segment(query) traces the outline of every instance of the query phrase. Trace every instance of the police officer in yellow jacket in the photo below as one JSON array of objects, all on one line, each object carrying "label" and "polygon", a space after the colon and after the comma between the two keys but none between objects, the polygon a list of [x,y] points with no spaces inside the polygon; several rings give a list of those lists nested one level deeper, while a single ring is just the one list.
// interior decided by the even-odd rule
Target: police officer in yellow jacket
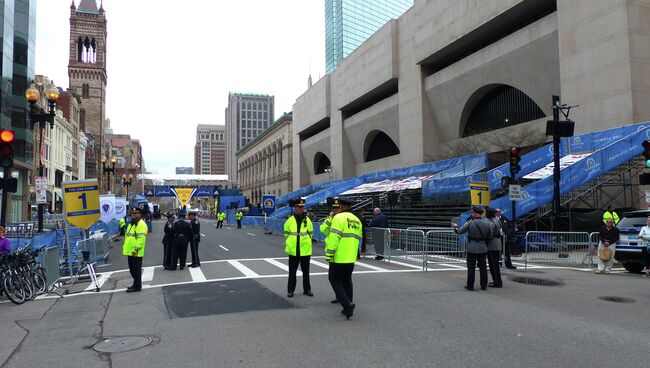
[{"label": "police officer in yellow jacket", "polygon": [[119,232],[120,236],[124,236],[125,233],[126,223],[125,217],[121,217],[119,220],[118,225],[119,223]]},{"label": "police officer in yellow jacket", "polygon": [[127,226],[123,248],[123,256],[127,256],[128,258],[129,271],[133,279],[133,285],[125,291],[128,293],[141,291],[141,280],[142,264],[148,231],[148,227],[146,223],[142,218],[142,213],[140,208],[134,207],[131,212],[131,221]]},{"label": "police officer in yellow jacket", "polygon": [[285,247],[285,251],[289,257],[289,274],[287,290],[288,290],[287,297],[292,298],[296,287],[296,275],[299,264],[303,275],[303,291],[305,295],[313,296],[310,283],[309,274],[310,259],[312,254],[312,247],[313,225],[310,219],[305,216],[304,209],[305,200],[301,198],[290,203],[294,208],[294,212],[292,216],[288,218],[284,225]]},{"label": "police officer in yellow jacket", "polygon": [[241,229],[242,227],[243,212],[240,210],[238,210],[237,214],[236,212],[237,229]]},{"label": "police officer in yellow jacket", "polygon": [[603,223],[607,224],[607,220],[611,219],[614,221],[614,225],[616,225],[619,223],[620,219],[618,215],[615,211],[614,206],[610,204],[607,208],[607,211],[604,212],[602,220],[603,220]]},{"label": "police officer in yellow jacket", "polygon": [[353,302],[353,295],[352,274],[357,258],[360,242],[362,238],[362,224],[358,217],[350,211],[353,202],[346,198],[339,198],[340,208],[340,212],[333,217],[329,234],[326,240],[326,259],[330,264],[329,280],[336,295],[337,299],[343,307],[341,313],[345,315],[348,320],[352,316],[355,306]]},{"label": "police officer in yellow jacket", "polygon": [[327,203],[331,205],[332,209],[328,216],[323,221],[319,228],[321,233],[326,237],[328,237],[331,226],[332,220],[334,215],[336,215],[339,211],[340,206],[338,198],[328,198]]}]

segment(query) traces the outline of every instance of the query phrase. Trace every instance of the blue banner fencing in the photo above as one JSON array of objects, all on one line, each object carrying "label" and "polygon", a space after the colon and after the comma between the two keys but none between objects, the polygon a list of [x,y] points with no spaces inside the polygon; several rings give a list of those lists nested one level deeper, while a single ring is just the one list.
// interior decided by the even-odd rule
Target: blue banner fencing
[{"label": "blue banner fencing", "polygon": [[422,182],[422,198],[429,198],[436,195],[461,193],[469,190],[469,183],[475,181],[484,181],[485,174],[475,174],[471,175],[441,179],[430,179]]},{"label": "blue banner fencing", "polygon": [[194,197],[212,197],[213,195],[214,189],[211,187],[198,187],[193,196]]},{"label": "blue banner fencing", "polygon": [[245,199],[243,196],[220,196],[218,205],[219,209],[219,210],[226,211],[227,209],[231,209],[232,206],[235,206],[235,208],[241,208],[245,207],[246,204]]},{"label": "blue banner fencing", "polygon": [[[352,177],[354,178],[344,179],[339,183],[328,188],[315,193],[307,197],[305,205],[306,208],[318,205],[321,202],[325,202],[328,197],[336,196],[346,191],[354,188],[364,183],[362,177]],[[270,216],[276,218],[288,217],[292,210],[288,205],[277,210]]]},{"label": "blue banner fencing", "polygon": [[[644,122],[638,124],[628,125],[602,131],[580,134],[569,138],[569,153],[577,153],[592,152],[605,147],[614,142],[625,137],[633,134],[650,126],[650,122]],[[650,138],[650,132],[648,132],[648,138]]]},{"label": "blue banner fencing", "polygon": [[[595,152],[583,159],[562,170],[560,184],[561,194],[566,194],[580,187],[589,181],[597,178],[642,153],[643,149],[641,145],[650,135],[650,129],[644,128],[613,143]],[[550,176],[522,188],[522,194],[523,200],[517,202],[517,215],[523,215],[536,209],[553,200],[553,177]],[[507,195],[491,202],[491,207],[501,208],[503,214],[507,217],[511,217],[511,207]]]}]

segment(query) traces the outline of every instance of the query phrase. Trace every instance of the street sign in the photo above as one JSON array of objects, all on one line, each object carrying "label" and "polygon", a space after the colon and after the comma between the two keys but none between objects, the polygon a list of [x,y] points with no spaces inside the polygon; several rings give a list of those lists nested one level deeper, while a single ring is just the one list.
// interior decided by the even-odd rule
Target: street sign
[{"label": "street sign", "polygon": [[99,189],[97,180],[82,180],[62,183],[64,194],[64,204],[66,220],[71,224],[83,229],[87,229],[100,219],[99,193]]},{"label": "street sign", "polygon": [[476,182],[470,182],[471,205],[476,206],[490,206],[490,186],[488,183]]},{"label": "street sign", "polygon": [[37,176],[39,177],[35,177],[35,187],[36,203],[39,204],[43,204],[47,203],[47,177]]},{"label": "street sign", "polygon": [[519,201],[523,200],[522,192],[521,189],[521,185],[518,185],[513,184],[509,185],[509,200],[512,201]]},{"label": "street sign", "polygon": [[185,207],[188,204],[196,189],[197,188],[176,188],[172,190],[174,190],[179,201],[181,205],[181,207]]}]

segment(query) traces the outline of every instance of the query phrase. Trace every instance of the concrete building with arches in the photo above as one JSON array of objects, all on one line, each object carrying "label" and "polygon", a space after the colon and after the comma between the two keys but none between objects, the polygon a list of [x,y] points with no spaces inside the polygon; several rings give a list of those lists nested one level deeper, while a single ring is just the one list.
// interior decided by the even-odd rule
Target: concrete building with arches
[{"label": "concrete building with arches", "polygon": [[650,119],[650,31],[650,1],[609,0],[605,1],[581,0],[416,0],[413,7],[398,19],[389,22],[338,65],[337,70],[325,76],[307,90],[293,105],[293,188],[321,182],[478,152],[498,152],[511,145],[531,145],[547,141],[545,127],[552,114],[551,95],[560,95],[564,103],[581,105],[570,113],[578,133],[599,130]]}]

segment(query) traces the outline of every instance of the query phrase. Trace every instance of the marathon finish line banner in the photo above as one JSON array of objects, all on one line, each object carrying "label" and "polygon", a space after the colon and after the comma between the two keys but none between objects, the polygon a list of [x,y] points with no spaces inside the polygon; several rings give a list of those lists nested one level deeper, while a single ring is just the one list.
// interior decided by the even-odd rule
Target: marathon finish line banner
[{"label": "marathon finish line banner", "polygon": [[195,188],[172,188],[172,190],[176,195],[181,205],[181,207],[183,207],[187,206],[187,205],[197,189]]}]

